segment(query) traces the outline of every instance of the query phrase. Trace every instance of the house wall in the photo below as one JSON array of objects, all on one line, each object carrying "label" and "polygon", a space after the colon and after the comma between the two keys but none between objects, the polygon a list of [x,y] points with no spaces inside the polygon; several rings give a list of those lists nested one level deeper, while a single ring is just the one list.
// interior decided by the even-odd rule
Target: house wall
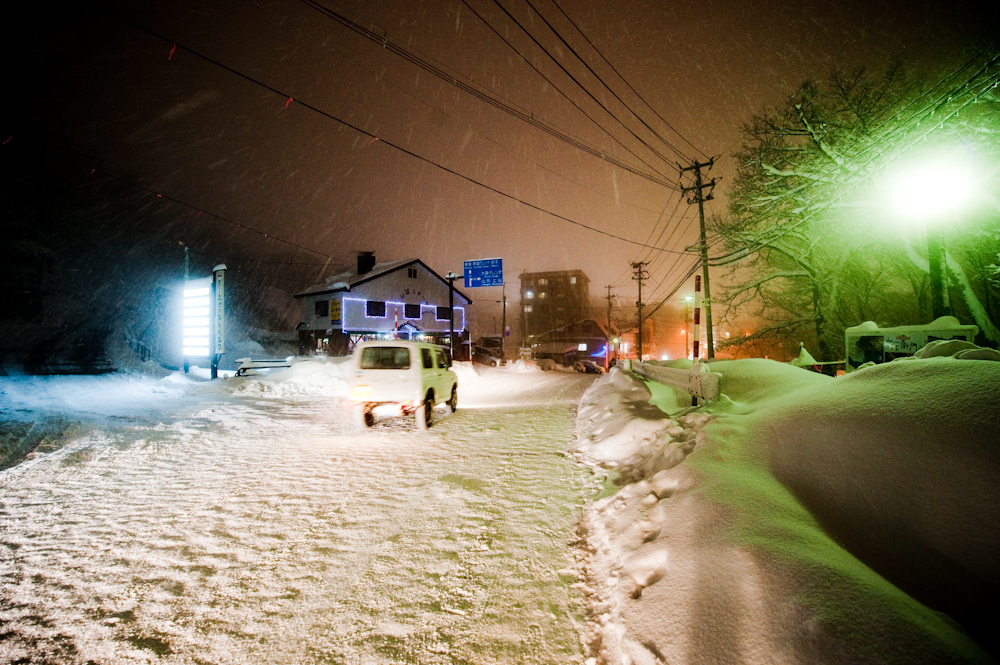
[{"label": "house wall", "polygon": [[[341,292],[302,296],[304,330],[323,331],[329,329],[351,333],[362,332],[388,332],[395,329],[397,311],[399,327],[408,321],[423,331],[435,333],[447,333],[449,325],[447,317],[443,320],[437,320],[437,307],[448,307],[449,295],[449,286],[420,264],[414,264],[386,273],[354,287],[348,292]],[[456,293],[455,300],[455,328],[458,332],[466,328],[464,299]],[[385,302],[386,306],[385,317],[369,317],[366,312],[366,304],[369,300]],[[405,318],[405,304],[419,305],[421,317],[412,319]],[[325,315],[316,313],[316,302],[335,302]],[[337,315],[339,303],[340,318],[331,320],[330,313]],[[411,276],[410,268],[415,270],[415,275]]]}]

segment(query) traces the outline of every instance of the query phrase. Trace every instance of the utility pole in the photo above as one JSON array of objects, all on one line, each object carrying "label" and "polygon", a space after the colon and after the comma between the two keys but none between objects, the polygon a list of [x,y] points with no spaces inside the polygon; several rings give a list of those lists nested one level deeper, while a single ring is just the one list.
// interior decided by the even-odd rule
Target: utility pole
[{"label": "utility pole", "polygon": [[606,369],[610,368],[611,349],[613,344],[612,325],[612,302],[611,285],[606,285],[608,292],[607,299],[608,303],[607,316],[607,329],[608,341],[606,351]]},{"label": "utility pole", "polygon": [[[681,188],[684,193],[693,193],[687,200],[689,204],[698,203],[700,223],[700,248],[704,285],[704,305],[707,349],[706,358],[710,360],[714,359],[714,348],[709,281],[708,250],[704,212],[704,202],[713,199],[712,191],[719,178],[714,178],[707,182],[702,179],[702,169],[711,169],[716,158],[716,156],[703,163],[696,160],[688,167],[684,167],[678,164],[681,176],[688,171],[694,171],[694,186]],[[705,189],[709,190],[706,195]]]},{"label": "utility pole", "polygon": [[631,266],[633,270],[633,277],[638,283],[638,298],[637,302],[638,314],[638,339],[637,358],[641,363],[643,350],[642,327],[643,322],[642,309],[642,281],[648,278],[648,271],[644,270],[648,262],[633,262]]},{"label": "utility pole", "polygon": [[454,348],[455,344],[454,321],[454,281],[464,278],[464,275],[457,275],[449,271],[445,277],[449,284],[449,349],[452,362],[455,360]]}]

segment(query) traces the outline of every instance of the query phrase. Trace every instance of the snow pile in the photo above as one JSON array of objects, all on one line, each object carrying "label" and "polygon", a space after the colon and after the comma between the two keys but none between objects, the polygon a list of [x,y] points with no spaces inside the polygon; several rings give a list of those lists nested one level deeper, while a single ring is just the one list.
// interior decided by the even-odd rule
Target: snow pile
[{"label": "snow pile", "polygon": [[659,470],[672,468],[681,462],[697,446],[700,431],[711,417],[702,413],[685,415],[672,419],[650,402],[651,392],[642,380],[615,367],[604,377],[593,384],[582,398],[577,417],[577,441],[574,448],[582,462],[592,467],[598,466],[618,470],[619,482],[632,482],[653,476]]},{"label": "snow pile", "polygon": [[454,361],[450,369],[456,374],[460,385],[468,382],[477,380],[479,379],[479,375],[473,363],[466,361]]},{"label": "snow pile", "polygon": [[1000,364],[967,359],[988,352],[946,343],[927,347],[919,359],[874,366],[836,379],[768,360],[713,362],[711,370],[723,373],[723,398],[708,407],[672,419],[658,407],[656,394],[626,372],[613,371],[593,384],[580,406],[575,453],[581,462],[602,471],[595,480],[604,492],[586,508],[581,522],[583,590],[588,615],[584,635],[591,664],[686,662],[906,663],[991,662],[998,652],[995,597],[1000,585],[1000,518],[997,507],[1000,460],[996,431],[1000,425]]},{"label": "snow pile", "polygon": [[509,363],[505,366],[509,372],[520,373],[540,372],[542,371],[536,362],[518,359]]},{"label": "snow pile", "polygon": [[252,395],[270,398],[280,398],[292,395],[310,395],[343,398],[347,396],[347,383],[350,357],[336,357],[317,356],[306,359],[298,359],[289,368],[276,369],[251,377],[234,377],[226,382],[233,393],[246,396]]},{"label": "snow pile", "polygon": [[[931,342],[915,354],[912,358],[921,359],[948,357],[964,360],[981,360],[1000,361],[1000,352],[994,349],[980,347],[964,340],[954,339],[950,340],[939,340]],[[898,360],[907,360],[910,358],[902,358]]]}]

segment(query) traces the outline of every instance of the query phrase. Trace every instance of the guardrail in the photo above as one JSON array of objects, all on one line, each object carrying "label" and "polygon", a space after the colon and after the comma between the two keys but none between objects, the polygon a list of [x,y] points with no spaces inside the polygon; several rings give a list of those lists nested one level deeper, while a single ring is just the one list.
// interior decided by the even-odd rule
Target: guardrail
[{"label": "guardrail", "polygon": [[235,361],[238,366],[235,376],[244,376],[257,374],[252,370],[263,369],[275,369],[292,367],[290,366],[299,360],[293,356],[282,359],[260,359],[256,360],[249,358],[242,358]]},{"label": "guardrail", "polygon": [[709,401],[714,401],[719,398],[722,374],[709,371],[708,365],[697,361],[693,363],[690,370],[663,367],[631,360],[629,368],[635,373],[645,378],[686,391],[693,397],[697,397]]}]

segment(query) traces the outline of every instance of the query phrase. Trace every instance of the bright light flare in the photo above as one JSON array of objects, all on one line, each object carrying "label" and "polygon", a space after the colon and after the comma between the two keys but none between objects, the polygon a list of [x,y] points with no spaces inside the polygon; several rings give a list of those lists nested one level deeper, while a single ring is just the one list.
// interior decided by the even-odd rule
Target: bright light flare
[{"label": "bright light flare", "polygon": [[959,160],[952,160],[942,158],[934,162],[914,165],[899,171],[889,180],[889,193],[893,207],[909,221],[925,222],[941,220],[941,217],[966,203],[971,196],[972,184],[972,176]]}]

